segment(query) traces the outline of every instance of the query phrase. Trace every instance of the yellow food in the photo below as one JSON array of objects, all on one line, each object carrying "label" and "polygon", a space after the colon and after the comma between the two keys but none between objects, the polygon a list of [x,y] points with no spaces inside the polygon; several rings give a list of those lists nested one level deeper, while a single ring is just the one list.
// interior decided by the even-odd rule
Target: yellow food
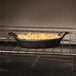
[{"label": "yellow food", "polygon": [[19,34],[17,37],[17,38],[27,40],[41,40],[52,39],[56,39],[61,37],[56,34],[52,34],[42,33],[28,33],[26,34]]}]

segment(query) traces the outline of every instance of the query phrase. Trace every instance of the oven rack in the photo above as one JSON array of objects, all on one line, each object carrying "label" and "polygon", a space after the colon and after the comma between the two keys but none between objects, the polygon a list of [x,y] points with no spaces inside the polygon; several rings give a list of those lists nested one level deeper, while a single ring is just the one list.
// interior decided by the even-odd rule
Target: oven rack
[{"label": "oven rack", "polygon": [[[76,39],[71,37],[74,35],[75,37],[76,35],[75,29],[69,29],[71,28],[64,29],[66,28],[57,28],[57,29],[53,27],[54,28],[49,28],[45,27],[47,28],[43,27],[45,28],[41,27],[36,28],[38,27],[20,27],[16,26],[18,27],[14,26],[16,27],[12,26],[10,27],[9,25],[6,29],[6,26],[3,27],[1,27],[0,30],[0,52],[9,53],[18,53],[33,54],[48,54],[48,55],[52,54],[55,55],[53,54],[64,55],[76,55],[75,49],[76,49],[75,47],[76,43]],[[49,32],[57,33],[63,31],[68,31],[66,30],[68,29],[69,34],[65,36],[63,40],[61,41],[61,45],[60,46],[55,48],[51,48],[45,49],[46,48],[38,49],[31,49],[19,47],[19,46],[13,37],[11,37],[7,34],[10,32],[20,33],[31,32],[42,32],[51,33]]]},{"label": "oven rack", "polygon": [[1,42],[0,43],[0,53],[7,53],[12,54],[10,53],[15,54],[27,54],[40,55],[72,55],[70,56],[75,55],[76,55],[76,50],[75,45],[67,45],[63,44],[65,45],[61,44],[59,47],[53,48],[49,48],[45,49],[47,48],[37,49],[33,49],[23,48],[19,46],[17,42],[9,42],[5,41],[7,42],[3,41]]},{"label": "oven rack", "polygon": [[13,27],[15,28],[10,27],[7,29],[8,28],[4,28],[0,29],[0,54],[9,54],[9,55],[13,54],[17,54],[24,55],[22,54],[26,55],[24,54],[29,55],[33,55],[31,56],[38,55],[36,56],[41,55],[39,56],[44,55],[59,55],[72,56],[73,58],[73,71],[75,71],[75,63],[76,49],[76,39],[71,37],[74,36],[72,35],[76,36],[75,28],[72,32],[72,30],[68,30],[69,33],[68,36],[67,36],[61,41],[61,45],[59,47],[53,48],[48,48],[36,49],[32,49],[24,48],[20,47],[13,37],[11,37],[7,34],[10,32],[20,33],[31,32],[52,32],[56,33],[62,31],[67,31],[67,29],[63,29],[63,30],[59,28],[60,29],[51,28],[53,29],[49,28],[51,29],[47,28],[44,28],[46,29],[42,28],[41,29],[39,28],[34,29],[36,28],[23,28],[25,29],[21,28],[19,28]]}]

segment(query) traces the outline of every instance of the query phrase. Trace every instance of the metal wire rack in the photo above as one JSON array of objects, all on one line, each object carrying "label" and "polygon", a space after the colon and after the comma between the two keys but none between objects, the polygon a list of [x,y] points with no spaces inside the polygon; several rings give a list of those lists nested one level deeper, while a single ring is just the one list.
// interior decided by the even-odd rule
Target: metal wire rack
[{"label": "metal wire rack", "polygon": [[72,38],[73,34],[75,36],[76,35],[75,30],[74,28],[73,32],[70,28],[69,31],[68,29],[69,35],[65,37],[62,41],[60,46],[55,48],[49,48],[45,49],[47,48],[37,49],[32,49],[24,48],[20,47],[16,41],[15,42],[14,38],[9,36],[8,33],[11,32],[19,33],[32,32],[49,32],[47,33],[52,32],[56,33],[62,31],[67,31],[67,29],[62,29],[58,28],[60,29],[52,28],[35,28],[37,27],[33,28],[27,28],[29,27],[26,28],[22,27],[24,28],[20,27],[8,27],[8,30],[6,27],[2,27],[1,29],[0,27],[0,53],[3,54],[1,53],[15,54],[25,54],[32,55],[30,54],[35,55],[59,55],[72,56],[73,58],[73,71],[75,71],[75,61],[76,51],[76,47],[75,42],[76,42],[75,38]]}]

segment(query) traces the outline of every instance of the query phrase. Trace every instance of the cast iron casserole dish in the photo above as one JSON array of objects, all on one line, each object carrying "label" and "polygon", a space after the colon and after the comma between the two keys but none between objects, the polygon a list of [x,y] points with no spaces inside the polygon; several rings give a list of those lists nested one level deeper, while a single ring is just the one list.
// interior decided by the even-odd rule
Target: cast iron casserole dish
[{"label": "cast iron casserole dish", "polygon": [[59,46],[61,41],[64,37],[65,35],[69,33],[70,32],[60,32],[59,31],[58,36],[60,36],[60,38],[53,39],[43,40],[26,40],[28,39],[24,40],[17,38],[17,34],[12,32],[7,33],[10,35],[8,36],[13,36],[21,47],[26,48],[51,48]]}]

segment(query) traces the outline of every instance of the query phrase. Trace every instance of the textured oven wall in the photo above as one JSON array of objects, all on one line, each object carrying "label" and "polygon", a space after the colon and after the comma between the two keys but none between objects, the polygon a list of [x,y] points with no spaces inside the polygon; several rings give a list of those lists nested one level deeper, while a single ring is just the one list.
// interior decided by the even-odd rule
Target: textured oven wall
[{"label": "textured oven wall", "polygon": [[76,0],[2,0],[2,1],[0,0],[1,1],[0,4],[0,25],[7,26],[7,25],[12,26],[27,26],[31,27],[33,26],[37,27],[41,26],[43,27],[45,26],[50,27],[54,26],[52,27],[56,26],[54,27],[69,27],[76,28]]}]

